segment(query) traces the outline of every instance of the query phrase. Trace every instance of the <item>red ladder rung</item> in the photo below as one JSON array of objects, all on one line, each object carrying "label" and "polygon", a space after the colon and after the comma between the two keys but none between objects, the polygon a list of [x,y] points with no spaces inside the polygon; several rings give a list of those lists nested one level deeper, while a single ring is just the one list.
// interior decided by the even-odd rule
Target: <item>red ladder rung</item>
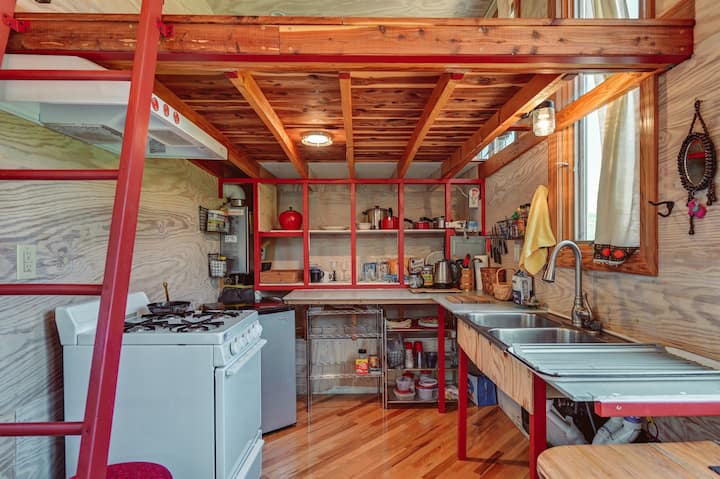
[{"label": "red ladder rung", "polygon": [[125,70],[37,70],[9,69],[7,70],[0,70],[0,80],[48,80],[57,81],[61,80],[82,81],[130,81],[132,72]]},{"label": "red ladder rung", "polygon": [[51,170],[14,169],[0,170],[0,180],[117,180],[119,172],[117,169],[81,169],[75,170],[71,169]]},{"label": "red ladder rung", "polygon": [[102,289],[102,284],[70,284],[56,283],[52,284],[30,283],[7,284],[0,284],[0,295],[28,295],[32,296],[65,295],[82,295],[97,296],[101,295]]},{"label": "red ladder rung", "polygon": [[83,428],[83,422],[37,422],[35,423],[6,423],[0,424],[0,437],[5,436],[58,436],[81,435]]}]

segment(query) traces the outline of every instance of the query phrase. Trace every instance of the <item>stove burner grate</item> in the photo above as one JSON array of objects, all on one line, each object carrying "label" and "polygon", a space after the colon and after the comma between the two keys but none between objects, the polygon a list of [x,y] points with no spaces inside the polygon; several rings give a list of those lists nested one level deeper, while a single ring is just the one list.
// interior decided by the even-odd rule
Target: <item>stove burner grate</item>
[{"label": "stove burner grate", "polygon": [[124,324],[124,333],[137,332],[150,331],[154,331],[158,329],[164,329],[169,327],[169,322],[156,317],[149,317],[142,321],[136,322],[130,322],[126,321]]},{"label": "stove burner grate", "polygon": [[217,317],[209,317],[205,319],[201,319],[200,321],[190,321],[183,318],[179,324],[174,324],[169,326],[171,330],[178,333],[182,333],[198,331],[208,331],[224,325],[224,321],[212,321]]}]

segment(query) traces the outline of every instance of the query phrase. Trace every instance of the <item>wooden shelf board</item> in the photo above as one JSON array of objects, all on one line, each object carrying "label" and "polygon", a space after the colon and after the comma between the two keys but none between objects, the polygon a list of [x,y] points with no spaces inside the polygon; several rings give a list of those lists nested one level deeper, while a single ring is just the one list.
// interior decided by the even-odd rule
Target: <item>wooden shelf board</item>
[{"label": "wooden shelf board", "polygon": [[309,230],[310,235],[311,234],[318,235],[350,235],[352,231],[348,228],[349,229],[341,230],[331,230],[313,229]]},{"label": "wooden shelf board", "polygon": [[382,374],[378,373],[361,374],[353,373],[339,373],[335,374],[331,373],[329,374],[315,375],[309,376],[309,380],[335,379],[349,379],[359,378],[361,379],[372,378],[374,379],[382,377]]},{"label": "wooden shelf board", "polygon": [[446,229],[405,229],[404,232],[405,234],[416,235],[421,235],[425,234],[432,235],[441,235],[446,233]]},{"label": "wooden shelf board", "polygon": [[271,230],[273,231],[259,232],[260,237],[302,237],[303,233],[303,230]]}]

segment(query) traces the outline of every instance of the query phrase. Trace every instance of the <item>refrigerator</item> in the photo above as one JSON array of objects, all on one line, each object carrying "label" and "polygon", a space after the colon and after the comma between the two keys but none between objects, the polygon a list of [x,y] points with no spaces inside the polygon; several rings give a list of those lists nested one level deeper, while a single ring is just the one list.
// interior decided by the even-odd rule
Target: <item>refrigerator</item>
[{"label": "refrigerator", "polygon": [[296,379],[295,356],[295,312],[294,307],[285,305],[276,306],[257,309],[262,330],[262,338],[267,340],[267,344],[262,348],[261,358],[262,422],[261,429],[264,434],[296,423]]},{"label": "refrigerator", "polygon": [[227,210],[230,224],[230,230],[228,234],[221,235],[221,255],[225,256],[229,261],[227,275],[235,274],[251,276],[252,269],[252,227],[251,216],[249,207],[234,207]]}]

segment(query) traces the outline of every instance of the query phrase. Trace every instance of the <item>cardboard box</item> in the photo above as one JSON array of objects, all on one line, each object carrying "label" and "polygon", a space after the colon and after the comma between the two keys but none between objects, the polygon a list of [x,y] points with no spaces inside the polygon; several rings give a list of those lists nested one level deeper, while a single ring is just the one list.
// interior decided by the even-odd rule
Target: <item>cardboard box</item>
[{"label": "cardboard box", "polygon": [[468,374],[468,399],[478,406],[497,405],[496,390],[496,386],[492,381],[483,375],[477,375]]}]

